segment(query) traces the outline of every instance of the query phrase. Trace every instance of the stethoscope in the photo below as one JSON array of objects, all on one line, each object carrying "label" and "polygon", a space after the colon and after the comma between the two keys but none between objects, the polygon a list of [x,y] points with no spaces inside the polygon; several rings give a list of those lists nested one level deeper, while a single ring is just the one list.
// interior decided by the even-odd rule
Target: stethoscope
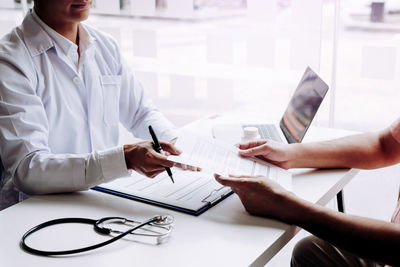
[{"label": "stethoscope", "polygon": [[[20,246],[26,251],[33,254],[44,256],[66,255],[80,253],[96,249],[112,243],[120,239],[129,234],[144,236],[151,236],[157,238],[157,244],[159,244],[163,239],[169,235],[173,227],[174,218],[170,215],[157,215],[143,222],[140,222],[120,217],[105,217],[97,220],[85,218],[63,218],[47,221],[32,228],[25,233],[21,239]],[[93,245],[76,249],[57,251],[48,251],[36,249],[26,244],[26,238],[36,232],[44,228],[54,225],[60,224],[64,224],[66,223],[76,223],[89,224],[94,226],[94,229],[97,233],[107,235],[117,234],[116,236],[106,241]],[[105,226],[108,224],[121,224],[133,226],[129,230],[123,231],[113,229]],[[140,229],[143,230],[141,233],[133,232]],[[144,227],[149,226],[151,227]]]}]

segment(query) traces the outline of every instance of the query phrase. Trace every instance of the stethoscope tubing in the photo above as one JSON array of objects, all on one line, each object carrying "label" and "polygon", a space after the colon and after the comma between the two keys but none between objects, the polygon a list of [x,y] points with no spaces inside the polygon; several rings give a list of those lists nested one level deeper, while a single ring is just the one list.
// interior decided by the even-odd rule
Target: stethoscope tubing
[{"label": "stethoscope tubing", "polygon": [[96,223],[100,220],[96,220],[85,218],[63,218],[51,220],[44,223],[38,225],[32,228],[25,233],[21,239],[20,246],[26,251],[30,253],[42,256],[51,256],[68,255],[73,254],[80,253],[92,250],[105,246],[114,242],[120,239],[138,229],[159,219],[157,217],[153,217],[146,221],[106,241],[93,245],[76,249],[60,251],[48,251],[36,249],[29,246],[25,242],[27,237],[43,228],[54,225],[58,224],[71,223],[77,223],[90,224],[96,226]]}]

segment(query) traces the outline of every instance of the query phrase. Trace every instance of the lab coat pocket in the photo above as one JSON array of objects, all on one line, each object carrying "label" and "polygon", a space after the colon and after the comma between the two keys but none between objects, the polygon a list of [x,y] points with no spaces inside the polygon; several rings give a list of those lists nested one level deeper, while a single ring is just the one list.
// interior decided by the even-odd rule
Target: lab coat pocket
[{"label": "lab coat pocket", "polygon": [[100,78],[102,88],[103,98],[103,118],[106,125],[117,125],[119,121],[119,102],[120,92],[121,80],[121,76],[108,75],[99,76]]}]

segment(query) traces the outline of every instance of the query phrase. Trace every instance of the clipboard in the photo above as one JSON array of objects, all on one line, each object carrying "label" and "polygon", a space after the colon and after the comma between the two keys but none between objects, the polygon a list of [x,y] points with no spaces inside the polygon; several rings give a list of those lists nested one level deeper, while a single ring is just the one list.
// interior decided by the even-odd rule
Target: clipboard
[{"label": "clipboard", "polygon": [[192,215],[197,216],[203,213],[212,207],[216,205],[225,199],[233,194],[233,190],[225,195],[218,197],[215,198],[203,207],[197,210],[194,210],[180,207],[152,200],[120,192],[112,190],[98,186],[94,186],[96,187],[90,188],[97,191],[106,193],[136,201],[161,207],[180,212]]},{"label": "clipboard", "polygon": [[171,183],[169,177],[165,172],[152,179],[146,177],[137,173],[133,173],[131,177],[120,178],[111,182],[96,186],[90,189],[133,200],[181,212],[192,215],[197,216],[214,206],[226,198],[233,194],[232,190],[228,187],[223,186],[216,182],[212,173],[185,171],[175,167],[171,169],[174,174],[175,184]]}]

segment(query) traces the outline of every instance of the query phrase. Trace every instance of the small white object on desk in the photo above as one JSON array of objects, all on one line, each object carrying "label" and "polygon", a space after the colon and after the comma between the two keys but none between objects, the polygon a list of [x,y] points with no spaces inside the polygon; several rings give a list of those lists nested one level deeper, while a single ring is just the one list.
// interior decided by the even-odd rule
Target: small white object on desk
[{"label": "small white object on desk", "polygon": [[247,142],[254,141],[260,139],[260,134],[259,136],[258,128],[254,127],[244,127],[243,131],[243,135],[241,139],[241,142]]}]

